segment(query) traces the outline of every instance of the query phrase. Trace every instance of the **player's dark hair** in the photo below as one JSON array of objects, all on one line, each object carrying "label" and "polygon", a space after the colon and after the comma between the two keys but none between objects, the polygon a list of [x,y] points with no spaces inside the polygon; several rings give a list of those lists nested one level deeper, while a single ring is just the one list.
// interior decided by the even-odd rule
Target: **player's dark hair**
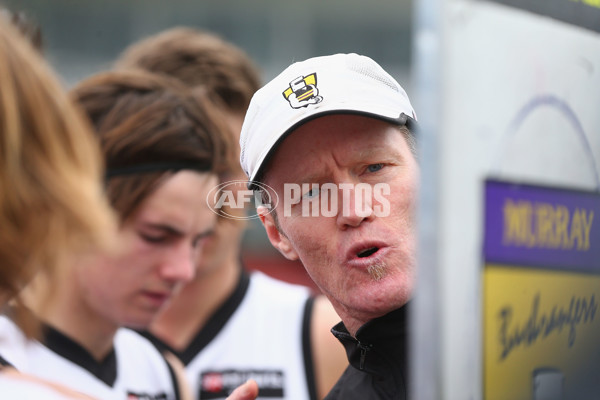
[{"label": "player's dark hair", "polygon": [[233,160],[228,149],[232,146],[230,136],[219,133],[225,130],[222,114],[199,96],[194,96],[176,80],[141,70],[134,69],[101,73],[78,84],[71,92],[74,99],[81,105],[93,124],[99,137],[108,175],[107,190],[110,202],[120,215],[122,222],[129,218],[144,199],[167,177],[174,172],[183,169],[199,170],[218,174],[231,168],[231,164],[238,161]]}]

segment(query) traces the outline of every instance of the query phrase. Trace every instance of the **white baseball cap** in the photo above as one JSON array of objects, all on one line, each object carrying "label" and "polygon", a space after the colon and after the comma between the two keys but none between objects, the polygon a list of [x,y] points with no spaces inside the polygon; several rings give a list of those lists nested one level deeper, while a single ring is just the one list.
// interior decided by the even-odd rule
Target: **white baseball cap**
[{"label": "white baseball cap", "polygon": [[241,151],[240,160],[243,169],[250,179],[250,188],[255,179],[260,178],[268,158],[287,135],[302,124],[318,117],[330,114],[358,114],[388,121],[394,124],[403,125],[416,120],[416,115],[405,91],[383,68],[370,58],[353,53],[316,57],[293,64],[254,94],[245,117],[240,138]]}]

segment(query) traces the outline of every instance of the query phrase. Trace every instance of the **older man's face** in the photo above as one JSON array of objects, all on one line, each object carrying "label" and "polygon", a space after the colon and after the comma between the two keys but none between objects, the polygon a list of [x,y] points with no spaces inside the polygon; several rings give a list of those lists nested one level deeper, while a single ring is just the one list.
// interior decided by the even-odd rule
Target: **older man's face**
[{"label": "older man's face", "polygon": [[[312,278],[331,301],[351,333],[365,322],[400,307],[409,299],[414,286],[416,241],[415,232],[415,208],[418,180],[418,166],[403,135],[398,128],[382,121],[360,116],[331,115],[308,122],[294,132],[279,146],[268,167],[266,181],[281,197],[276,210],[279,226],[278,231],[272,214],[262,217],[270,240],[289,259],[299,258]],[[300,200],[295,195],[302,184],[318,184],[321,189],[325,183],[328,190],[302,192]],[[332,188],[337,188],[337,206],[331,202],[334,197]],[[330,213],[337,208],[337,214]]]}]

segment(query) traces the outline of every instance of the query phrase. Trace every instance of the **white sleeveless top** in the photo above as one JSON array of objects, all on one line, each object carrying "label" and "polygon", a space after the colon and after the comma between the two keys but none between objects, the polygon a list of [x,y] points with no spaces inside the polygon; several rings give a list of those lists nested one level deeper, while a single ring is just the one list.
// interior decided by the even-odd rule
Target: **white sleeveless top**
[{"label": "white sleeveless top", "polygon": [[73,398],[65,395],[49,387],[29,381],[5,376],[0,372],[0,396],[4,399],[32,399],[55,400],[73,400]]},{"label": "white sleeveless top", "polygon": [[176,400],[177,397],[173,375],[164,358],[150,342],[132,330],[122,328],[118,330],[114,340],[114,351],[101,363],[96,362],[81,346],[54,329],[50,329],[45,338],[45,344],[32,340],[27,340],[15,324],[8,317],[0,316],[0,355],[18,370],[24,373],[64,385],[72,389],[102,400],[106,399],[133,400],[137,399],[150,400]]},{"label": "white sleeveless top", "polygon": [[259,399],[272,400],[304,400],[315,399],[313,363],[310,348],[310,321],[313,299],[308,288],[274,279],[260,272],[253,272],[250,277],[243,271],[238,286],[232,295],[197,335],[185,351],[175,352],[159,340],[146,334],[158,347],[174,352],[184,363],[188,380],[197,399],[225,399],[231,391],[251,377],[259,384]]}]

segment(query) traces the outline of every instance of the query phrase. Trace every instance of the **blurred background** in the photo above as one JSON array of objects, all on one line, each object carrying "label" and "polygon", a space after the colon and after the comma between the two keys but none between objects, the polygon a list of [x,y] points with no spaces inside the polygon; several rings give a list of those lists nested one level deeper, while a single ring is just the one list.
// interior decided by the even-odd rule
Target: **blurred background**
[{"label": "blurred background", "polygon": [[[314,0],[292,1],[264,0],[103,0],[90,1],[72,0],[4,0],[1,4],[15,11],[22,11],[41,27],[44,41],[44,54],[68,87],[97,72],[108,69],[123,49],[132,42],[174,26],[189,26],[211,31],[244,49],[261,69],[264,82],[268,81],[293,62],[315,56],[344,52],[354,52],[369,56],[378,62],[402,84],[410,96],[412,92],[410,75],[413,5],[412,1],[384,0],[367,1],[357,0]],[[316,289],[299,264],[287,261],[270,245],[258,220],[252,220],[244,239],[244,261],[250,269],[260,269],[271,275],[288,281],[301,283]]]}]

